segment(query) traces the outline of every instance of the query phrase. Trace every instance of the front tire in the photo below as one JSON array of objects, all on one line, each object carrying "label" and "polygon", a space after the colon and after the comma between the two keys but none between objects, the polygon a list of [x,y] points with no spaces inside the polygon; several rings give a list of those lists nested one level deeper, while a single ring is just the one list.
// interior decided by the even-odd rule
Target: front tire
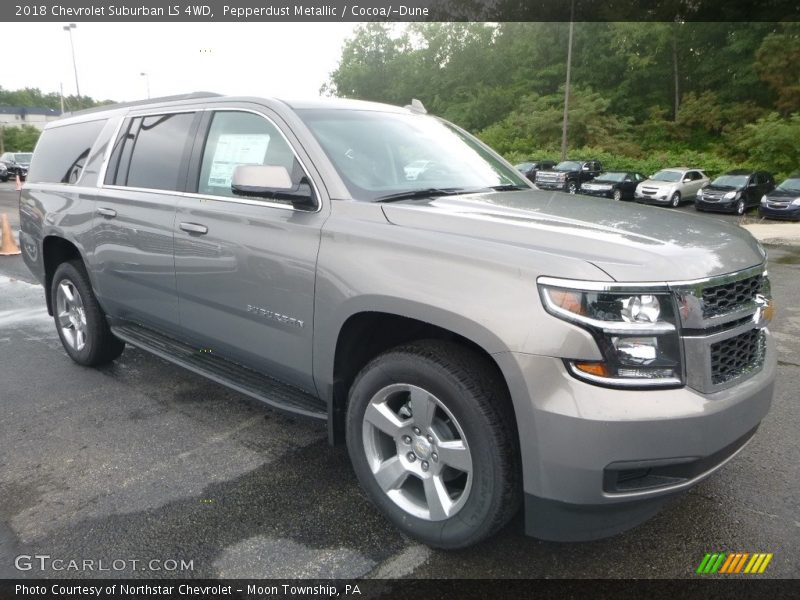
[{"label": "front tire", "polygon": [[621,201],[622,199],[622,194],[621,190],[617,189],[615,189],[613,193],[613,199],[616,201]]},{"label": "front tire", "polygon": [[578,186],[576,182],[574,181],[570,181],[567,185],[567,192],[570,194],[574,195],[576,194],[578,190]]},{"label": "front tire", "polygon": [[681,200],[681,196],[679,192],[675,192],[671,197],[670,202],[670,207],[675,208],[679,207]]},{"label": "front tire", "polygon": [[57,331],[66,352],[76,362],[84,366],[98,366],[113,361],[124,351],[124,342],[113,336],[103,313],[92,290],[90,282],[82,262],[77,260],[62,263],[57,269],[53,277],[50,290],[53,313]]},{"label": "front tire", "polygon": [[740,199],[737,203],[735,209],[736,214],[740,216],[744,215],[746,207],[743,199]]},{"label": "front tire", "polygon": [[519,509],[521,498],[518,443],[510,400],[504,385],[486,361],[466,348],[450,342],[430,340],[408,344],[388,351],[374,359],[359,374],[350,390],[346,428],[348,450],[358,479],[371,501],[403,532],[429,545],[442,548],[461,548],[474,544],[498,531]]}]

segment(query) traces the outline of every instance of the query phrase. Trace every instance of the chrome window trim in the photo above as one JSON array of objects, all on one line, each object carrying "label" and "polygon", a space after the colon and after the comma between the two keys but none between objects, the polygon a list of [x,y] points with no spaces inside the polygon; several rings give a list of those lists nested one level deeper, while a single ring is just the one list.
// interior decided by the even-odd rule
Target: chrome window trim
[{"label": "chrome window trim", "polygon": [[[102,189],[125,190],[200,199],[213,200],[296,211],[300,213],[315,214],[320,212],[324,203],[318,187],[308,168],[299,155],[294,146],[283,131],[273,119],[267,115],[254,109],[234,107],[200,107],[193,109],[167,110],[142,112],[132,111],[121,117],[113,138],[114,142],[118,138],[120,130],[126,119],[171,114],[209,112],[241,112],[254,114],[263,118],[275,128],[288,146],[311,184],[317,199],[317,205],[315,210],[302,210],[291,205],[267,200],[259,200],[190,192],[181,192],[173,190],[164,190],[157,188],[140,188],[127,186],[107,185],[104,182],[108,164],[113,147],[113,142],[104,159],[97,187]],[[206,151],[204,142],[202,151]]]}]

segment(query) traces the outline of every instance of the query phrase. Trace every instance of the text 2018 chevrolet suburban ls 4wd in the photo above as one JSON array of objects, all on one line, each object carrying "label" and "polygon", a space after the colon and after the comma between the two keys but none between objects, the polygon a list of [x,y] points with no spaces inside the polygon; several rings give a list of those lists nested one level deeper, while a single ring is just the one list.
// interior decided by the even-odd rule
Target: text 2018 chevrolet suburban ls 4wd
[{"label": "text 2018 chevrolet suburban ls 4wd", "polygon": [[[743,449],[770,408],[777,356],[767,325],[773,311],[763,249],[744,229],[662,210],[535,190],[512,166],[468,133],[419,109],[340,100],[302,102],[197,95],[90,110],[49,123],[38,144],[20,202],[23,260],[45,286],[48,307],[67,354],[83,366],[116,360],[127,342],[281,409],[328,422],[331,443],[346,442],[357,478],[370,499],[399,529],[435,547],[464,547],[494,533],[524,504],[527,533],[549,540],[585,540],[613,534],[647,519],[667,499],[702,480]],[[412,181],[403,168],[414,161],[429,161]]]}]

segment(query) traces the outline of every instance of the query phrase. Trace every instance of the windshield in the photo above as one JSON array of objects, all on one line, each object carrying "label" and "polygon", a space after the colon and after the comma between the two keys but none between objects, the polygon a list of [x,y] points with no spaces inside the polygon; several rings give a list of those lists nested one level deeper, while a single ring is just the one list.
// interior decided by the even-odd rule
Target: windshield
[{"label": "windshield", "polygon": [[15,154],[14,155],[14,160],[19,163],[30,163],[32,155],[31,153],[17,153]]},{"label": "windshield", "polygon": [[607,172],[609,173],[604,173],[597,177],[594,181],[603,182],[620,182],[624,180],[627,174],[628,173],[622,172]]},{"label": "windshield", "polygon": [[776,189],[784,191],[795,192],[800,193],[800,178],[790,178],[781,183]]},{"label": "windshield", "polygon": [[651,177],[651,180],[657,181],[672,182],[676,182],[682,179],[682,172],[662,170],[658,172]]},{"label": "windshield", "polygon": [[571,161],[564,161],[557,164],[554,168],[554,170],[561,171],[574,171],[581,170],[581,165],[579,162]]},{"label": "windshield", "polygon": [[750,178],[746,175],[723,175],[713,180],[712,185],[723,187],[733,187],[737,188],[745,186]]},{"label": "windshield", "polygon": [[309,128],[328,156],[353,197],[358,200],[373,201],[392,195],[429,189],[464,191],[483,190],[497,186],[513,186],[530,187],[517,171],[506,166],[472,136],[466,135],[453,126],[436,118],[424,115],[375,111],[330,109],[298,109],[297,113]]}]

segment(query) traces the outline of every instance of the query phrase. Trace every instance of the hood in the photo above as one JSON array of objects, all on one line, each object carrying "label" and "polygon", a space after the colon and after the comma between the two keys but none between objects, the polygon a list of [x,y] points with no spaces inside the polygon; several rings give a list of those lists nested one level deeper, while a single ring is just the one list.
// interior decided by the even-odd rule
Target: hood
[{"label": "hood", "polygon": [[709,184],[703,188],[703,192],[721,192],[740,191],[744,188],[741,186],[719,185]]},{"label": "hood", "polygon": [[767,197],[771,200],[792,200],[796,198],[800,198],[800,191],[794,191],[775,189],[767,194]]},{"label": "hood", "polygon": [[[696,279],[728,273],[761,264],[764,260],[759,244],[746,230],[711,217],[684,213],[668,209],[609,202],[603,199],[533,190],[500,192],[404,201],[382,206],[386,219],[395,225],[498,242],[548,254],[555,254],[583,260],[596,266],[618,281],[675,281]],[[570,273],[546,273],[552,276],[570,278]]]},{"label": "hood", "polygon": [[680,181],[674,182],[659,181],[655,180],[648,179],[638,184],[640,186],[655,188],[659,189],[664,188],[670,188],[680,184]]}]

